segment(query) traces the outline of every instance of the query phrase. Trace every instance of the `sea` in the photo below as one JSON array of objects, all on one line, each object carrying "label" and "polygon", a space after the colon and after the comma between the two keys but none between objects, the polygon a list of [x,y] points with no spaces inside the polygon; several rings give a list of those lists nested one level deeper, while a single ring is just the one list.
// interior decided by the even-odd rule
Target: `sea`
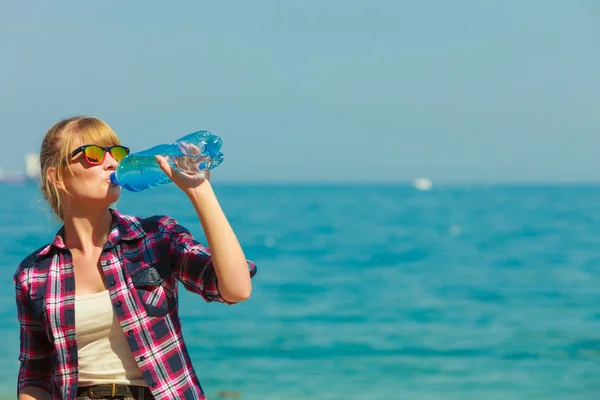
[{"label": "sea", "polygon": [[[541,399],[587,400],[600,399],[600,185],[463,184],[434,185],[430,190],[418,190],[407,184],[303,184],[286,183],[236,184],[212,182],[222,206],[248,257],[258,265],[250,300],[233,306],[205,302],[201,297],[180,289],[180,306],[184,335],[196,370],[209,399],[270,400],[346,399],[385,400],[534,400]],[[51,241],[58,227],[35,184],[0,185],[0,337],[0,397],[15,398],[19,350],[19,335],[12,276],[19,262],[32,251]],[[187,197],[172,184],[137,193],[123,191],[116,208],[125,213],[140,216],[170,214],[205,243],[202,228]]]}]

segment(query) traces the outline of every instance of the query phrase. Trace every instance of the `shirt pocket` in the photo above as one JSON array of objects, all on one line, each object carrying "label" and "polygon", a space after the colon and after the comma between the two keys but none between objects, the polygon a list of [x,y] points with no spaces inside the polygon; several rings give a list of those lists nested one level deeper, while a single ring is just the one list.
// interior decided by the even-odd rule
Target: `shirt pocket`
[{"label": "shirt pocket", "polygon": [[151,264],[141,268],[131,275],[131,278],[135,291],[149,316],[159,317],[167,314],[172,311],[175,306],[176,302],[173,289],[171,287],[171,272],[169,264],[165,262]]},{"label": "shirt pocket", "polygon": [[45,334],[51,343],[54,341],[51,328],[50,326],[46,308],[45,299],[44,297],[33,298],[31,303],[32,307],[33,316],[44,329]]}]

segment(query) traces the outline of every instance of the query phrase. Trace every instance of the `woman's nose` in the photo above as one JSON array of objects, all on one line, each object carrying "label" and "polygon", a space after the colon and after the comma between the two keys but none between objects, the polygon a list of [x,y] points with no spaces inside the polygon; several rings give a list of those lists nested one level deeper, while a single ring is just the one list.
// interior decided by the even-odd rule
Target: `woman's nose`
[{"label": "woman's nose", "polygon": [[115,169],[118,164],[118,163],[113,156],[108,152],[105,161],[105,167],[108,169]]}]

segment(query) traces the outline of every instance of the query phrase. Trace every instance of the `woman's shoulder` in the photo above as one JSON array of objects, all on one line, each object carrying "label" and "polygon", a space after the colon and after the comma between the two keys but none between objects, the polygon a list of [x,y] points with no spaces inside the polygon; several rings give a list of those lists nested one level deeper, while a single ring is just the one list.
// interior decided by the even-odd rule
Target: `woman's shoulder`
[{"label": "woman's shoulder", "polygon": [[13,276],[13,279],[15,283],[18,281],[23,280],[23,274],[30,275],[34,272],[46,270],[49,265],[51,261],[52,257],[50,250],[51,244],[46,244],[31,253],[20,262]]}]

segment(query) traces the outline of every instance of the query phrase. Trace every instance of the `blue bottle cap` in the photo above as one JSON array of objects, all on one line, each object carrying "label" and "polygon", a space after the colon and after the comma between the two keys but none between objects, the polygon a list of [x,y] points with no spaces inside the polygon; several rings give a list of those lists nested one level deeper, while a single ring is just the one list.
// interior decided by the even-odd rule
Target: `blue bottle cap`
[{"label": "blue bottle cap", "polygon": [[115,185],[119,185],[116,175],[116,174],[114,171],[110,176],[110,182]]}]

